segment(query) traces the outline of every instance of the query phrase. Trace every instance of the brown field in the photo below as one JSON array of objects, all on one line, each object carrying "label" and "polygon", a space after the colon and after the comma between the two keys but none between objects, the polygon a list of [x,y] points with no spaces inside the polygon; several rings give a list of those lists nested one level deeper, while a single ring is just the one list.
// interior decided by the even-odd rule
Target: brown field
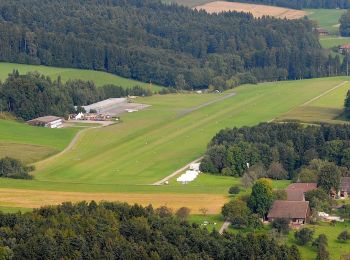
[{"label": "brown field", "polygon": [[221,1],[216,1],[200,5],[195,7],[195,9],[200,10],[204,10],[209,13],[216,13],[232,11],[251,13],[253,16],[258,18],[264,16],[272,16],[277,18],[298,19],[303,17],[307,15],[307,12],[304,11],[285,8],[271,6],[263,5],[252,4],[240,3]]},{"label": "brown field", "polygon": [[7,207],[36,208],[47,205],[56,205],[66,201],[76,202],[81,201],[89,201],[93,200],[97,201],[115,201],[126,202],[130,204],[137,203],[146,206],[152,204],[154,208],[161,206],[166,206],[175,210],[184,206],[191,209],[191,213],[196,214],[200,213],[199,208],[207,208],[209,214],[218,214],[220,211],[223,204],[227,202],[228,197],[223,195],[203,194],[157,194],[115,193],[95,193],[73,192],[40,191],[36,190],[8,189],[2,189],[0,191],[0,206]]}]

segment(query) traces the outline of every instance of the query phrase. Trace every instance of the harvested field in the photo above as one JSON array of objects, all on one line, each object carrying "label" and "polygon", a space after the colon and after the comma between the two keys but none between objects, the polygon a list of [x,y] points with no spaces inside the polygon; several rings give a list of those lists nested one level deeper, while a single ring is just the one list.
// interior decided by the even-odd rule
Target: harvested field
[{"label": "harvested field", "polygon": [[277,18],[298,19],[303,17],[309,14],[305,11],[285,8],[272,6],[252,4],[240,3],[221,1],[216,1],[200,5],[195,7],[195,9],[200,10],[204,10],[209,13],[218,13],[232,11],[251,13],[253,16],[258,18],[264,16],[272,16]]},{"label": "harvested field", "polygon": [[107,200],[110,201],[117,201],[126,202],[132,204],[137,203],[145,206],[152,204],[154,208],[165,205],[175,210],[181,207],[185,206],[191,209],[191,213],[198,214],[200,208],[207,208],[209,214],[218,214],[220,211],[222,206],[228,199],[228,197],[223,195],[203,194],[162,194],[162,197],[157,194],[117,193],[94,193],[72,192],[39,191],[35,190],[7,189],[0,189],[0,206],[9,207],[15,205],[18,207],[29,208],[35,208],[46,205],[55,205],[67,201],[77,202],[80,201],[92,201],[90,200],[101,201]]}]

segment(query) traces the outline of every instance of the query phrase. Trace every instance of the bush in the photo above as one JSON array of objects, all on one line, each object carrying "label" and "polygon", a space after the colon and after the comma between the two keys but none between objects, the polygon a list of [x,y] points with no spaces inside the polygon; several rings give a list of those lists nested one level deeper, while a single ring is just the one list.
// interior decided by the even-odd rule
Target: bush
[{"label": "bush", "polygon": [[29,172],[34,170],[34,166],[26,166],[20,161],[16,159],[8,157],[7,157],[0,159],[0,177],[10,178],[19,179],[31,179],[32,177],[29,173]]},{"label": "bush", "polygon": [[189,215],[191,210],[189,208],[185,207],[183,207],[179,208],[176,212],[176,216],[183,220],[185,220]]},{"label": "bush", "polygon": [[289,224],[289,220],[288,219],[280,218],[281,219],[277,219],[273,220],[272,224],[272,228],[276,229],[279,233],[286,234],[288,234],[290,230]]},{"label": "bush", "polygon": [[229,194],[238,194],[240,192],[240,188],[237,186],[233,186],[229,188]]},{"label": "bush", "polygon": [[348,240],[350,240],[350,233],[346,230],[344,231],[342,231],[338,236],[338,240],[342,242],[344,242]]},{"label": "bush", "polygon": [[310,240],[311,242],[314,232],[314,231],[308,228],[302,228],[302,229],[296,232],[295,233],[294,235],[296,240],[299,245],[306,245]]},{"label": "bush", "polygon": [[326,246],[328,245],[328,240],[326,235],[324,234],[320,234],[316,240],[315,238],[315,240],[312,244],[312,246],[316,247],[317,248],[318,248],[323,245]]}]

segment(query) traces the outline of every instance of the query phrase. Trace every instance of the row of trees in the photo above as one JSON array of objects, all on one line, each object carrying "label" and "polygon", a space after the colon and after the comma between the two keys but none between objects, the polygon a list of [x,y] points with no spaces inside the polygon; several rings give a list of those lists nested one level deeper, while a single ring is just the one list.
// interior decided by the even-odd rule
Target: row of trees
[{"label": "row of trees", "polygon": [[1,112],[9,112],[22,119],[27,120],[41,116],[49,115],[66,116],[70,113],[76,112],[74,106],[81,106],[86,105],[109,98],[116,98],[129,95],[152,95],[150,91],[137,86],[130,89],[125,89],[121,87],[112,85],[107,85],[97,88],[93,82],[88,82],[80,80],[70,80],[64,83],[59,78],[54,81],[48,77],[35,73],[29,73],[25,75],[19,75],[18,71],[14,71],[7,79],[4,83],[0,84],[0,108]]},{"label": "row of trees", "polygon": [[[349,9],[350,7],[350,0],[240,0],[236,1],[234,2],[253,3],[271,5],[284,7],[296,9],[313,8],[317,9],[319,8],[334,9],[338,8],[343,9]],[[233,0],[228,0],[231,1]]]},{"label": "row of trees", "polygon": [[[333,125],[309,126],[305,127],[299,124],[293,123],[280,124],[272,123],[264,123],[257,126],[221,130],[212,140],[209,145],[207,151],[201,164],[201,171],[217,174],[236,176],[243,176],[249,166],[260,165],[260,167],[253,167],[251,170],[256,172],[257,177],[269,177],[275,179],[290,179],[297,178],[301,170],[305,170],[312,160],[317,159],[327,160],[340,167],[336,168],[340,175],[348,175],[348,169],[350,166],[350,126],[346,125]],[[308,178],[312,178],[312,174],[317,175],[309,168],[311,174],[302,173]]]},{"label": "row of trees", "polygon": [[98,204],[94,202],[88,203],[82,202],[77,204],[65,203],[59,206],[51,206],[37,209],[30,213],[22,214],[0,214],[0,259],[7,259],[158,259],[284,259],[297,260],[301,258],[296,246],[289,247],[273,240],[264,235],[254,234],[225,234],[221,236],[215,230],[211,233],[195,224],[191,224],[173,216],[165,207],[154,209],[150,206],[144,208],[138,205],[130,206],[126,204],[105,202]]},{"label": "row of trees", "polygon": [[320,45],[317,36],[313,31],[314,24],[306,19],[294,20],[284,20],[265,17],[258,19],[249,14],[231,12],[223,14],[211,15],[203,11],[199,11],[175,5],[166,5],[157,0],[119,0],[107,1],[33,0],[29,2],[25,0],[1,0],[0,5],[0,60],[14,62],[89,69],[105,71],[147,82],[151,81],[166,86],[175,86],[182,89],[199,88],[207,87],[211,85],[222,89],[231,88],[239,84],[261,81],[308,78],[329,75],[331,71],[336,74],[346,73],[339,69],[341,65],[340,59],[325,54]]}]

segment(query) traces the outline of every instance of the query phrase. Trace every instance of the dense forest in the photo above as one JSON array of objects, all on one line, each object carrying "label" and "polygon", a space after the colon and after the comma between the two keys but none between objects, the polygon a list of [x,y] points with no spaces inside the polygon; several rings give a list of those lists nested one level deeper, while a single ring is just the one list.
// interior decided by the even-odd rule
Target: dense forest
[{"label": "dense forest", "polygon": [[179,218],[174,217],[169,209],[165,207],[154,209],[150,206],[144,208],[137,205],[130,206],[126,204],[104,202],[99,204],[82,202],[77,204],[65,203],[59,206],[44,207],[25,214],[0,214],[0,259],[154,259],[275,259],[296,260],[301,258],[296,246],[289,247],[270,239],[266,235],[252,234],[225,234],[221,236],[217,231],[211,233],[195,224],[191,224]]},{"label": "dense forest", "polygon": [[316,168],[317,172],[326,163],[325,161],[333,163],[327,168],[331,168],[340,175],[349,175],[350,161],[350,125],[332,125],[310,126],[304,127],[303,125],[294,123],[263,123],[256,126],[221,130],[211,141],[201,165],[202,171],[216,174],[220,174],[236,176],[241,176],[248,170],[249,166],[262,165],[262,168],[268,169],[266,177],[278,179],[292,179],[299,173],[302,168],[307,167],[312,170]]},{"label": "dense forest", "polygon": [[297,9],[310,8],[319,9],[323,8],[328,9],[334,9],[338,8],[342,9],[346,9],[350,8],[350,0],[227,0],[233,2],[253,3],[271,5],[290,8]]},{"label": "dense forest", "polygon": [[306,19],[288,20],[269,18],[254,19],[252,15],[232,12],[216,15],[175,5],[166,5],[157,0],[93,0],[81,1],[59,0],[14,0],[0,0],[0,61],[100,70],[147,82],[151,81],[166,86],[176,86],[183,89],[208,87],[212,85],[218,88],[230,88],[242,83],[261,81],[309,78],[341,73],[339,59],[326,55],[320,45],[312,23]]},{"label": "dense forest", "polygon": [[51,115],[62,116],[66,116],[70,113],[75,113],[75,106],[82,106],[86,105],[109,98],[113,98],[124,97],[128,95],[135,95],[139,96],[146,95],[152,95],[151,91],[137,86],[129,89],[124,89],[120,87],[112,85],[107,85],[97,88],[94,83],[80,80],[70,80],[65,83],[61,82],[60,78],[54,81],[50,78],[35,72],[24,75],[19,75],[18,71],[14,71],[7,79],[4,83],[0,83],[0,111],[13,113],[16,117],[26,120],[32,119],[41,116]]}]

